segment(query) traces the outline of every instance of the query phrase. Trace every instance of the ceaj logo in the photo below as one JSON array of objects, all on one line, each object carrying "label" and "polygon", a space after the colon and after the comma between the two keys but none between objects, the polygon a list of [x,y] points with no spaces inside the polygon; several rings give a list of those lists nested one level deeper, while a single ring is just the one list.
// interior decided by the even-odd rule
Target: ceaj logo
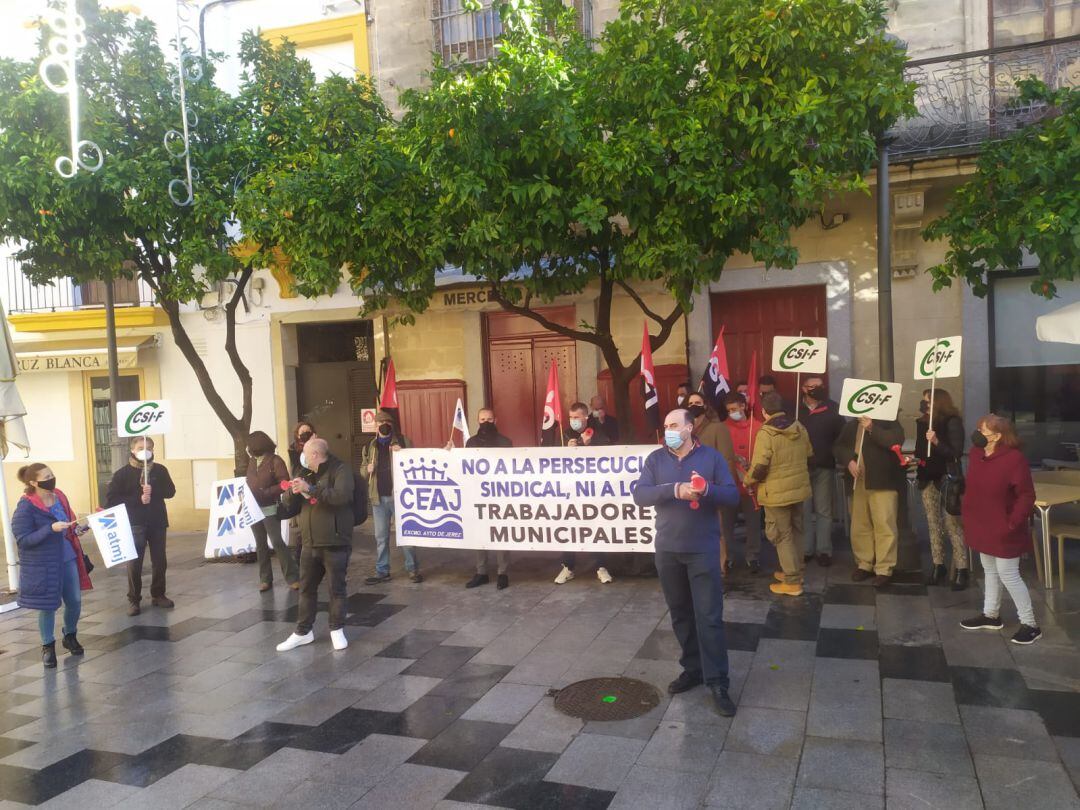
[{"label": "ceaj logo", "polygon": [[920,372],[927,377],[934,375],[935,371],[943,365],[954,356],[955,350],[950,347],[950,342],[945,339],[941,339],[934,344],[925,354],[920,363]]},{"label": "ceaj logo", "polygon": [[819,354],[819,349],[813,346],[813,340],[797,340],[784,349],[779,358],[779,365],[786,370],[796,370]]},{"label": "ceaj logo", "polygon": [[131,412],[125,423],[125,428],[129,434],[138,434],[147,432],[165,415],[159,404],[155,402],[146,402]]},{"label": "ceaj logo", "polygon": [[464,539],[461,515],[462,500],[460,486],[446,474],[447,464],[427,463],[422,459],[410,460],[408,468],[402,461],[406,486],[397,494],[399,509],[399,529],[401,536],[438,539]]},{"label": "ceaj logo", "polygon": [[877,407],[884,405],[892,399],[892,395],[887,393],[887,387],[881,383],[872,383],[857,390],[848,400],[847,409],[851,412],[857,414],[867,413]]}]

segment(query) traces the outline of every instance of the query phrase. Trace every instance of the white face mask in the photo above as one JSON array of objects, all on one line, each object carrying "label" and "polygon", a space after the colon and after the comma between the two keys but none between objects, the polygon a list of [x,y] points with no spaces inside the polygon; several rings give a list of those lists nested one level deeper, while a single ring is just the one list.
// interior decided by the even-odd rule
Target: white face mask
[{"label": "white face mask", "polygon": [[742,421],[745,419],[745,415],[740,411],[733,412],[729,412],[729,419],[736,421]]},{"label": "white face mask", "polygon": [[301,452],[299,457],[299,461],[300,465],[306,469],[311,469],[308,466],[306,457],[304,453],[305,452]]},{"label": "white face mask", "polygon": [[134,452],[133,454],[136,459],[141,462],[150,462],[153,458],[153,450],[141,449]]},{"label": "white face mask", "polygon": [[571,429],[577,432],[581,432],[584,428],[587,421],[579,418],[570,418],[570,425]]}]

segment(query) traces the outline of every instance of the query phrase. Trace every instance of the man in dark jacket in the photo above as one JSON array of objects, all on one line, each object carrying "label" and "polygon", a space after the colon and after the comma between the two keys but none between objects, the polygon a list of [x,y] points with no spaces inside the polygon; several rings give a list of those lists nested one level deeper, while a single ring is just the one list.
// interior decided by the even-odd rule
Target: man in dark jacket
[{"label": "man in dark jacket", "polygon": [[[685,692],[704,682],[710,689],[716,711],[723,716],[733,716],[736,708],[729,696],[728,656],[723,621],[723,593],[720,564],[720,526],[718,508],[738,503],[739,495],[727,461],[715,450],[703,446],[693,438],[693,422],[686,410],[680,408],[668,414],[664,424],[665,447],[653,451],[647,458],[633,492],[635,503],[656,508],[656,564],[674,630],[682,651],[680,663],[684,671],[667,687],[670,694]],[[691,481],[695,473],[705,480],[699,489]]]},{"label": "man in dark jacket", "polygon": [[590,414],[588,420],[588,426],[603,433],[610,440],[611,444],[620,444],[620,431],[619,424],[616,418],[607,412],[605,400],[599,395],[594,395],[590,401]]},{"label": "man in dark jacket", "polygon": [[845,424],[837,403],[828,397],[823,378],[812,376],[806,378],[802,386],[802,399],[799,406],[798,419],[808,431],[813,453],[808,463],[812,493],[805,505],[803,546],[804,563],[816,556],[818,564],[823,567],[831,566],[832,548],[833,507],[835,500],[836,464],[833,448]]},{"label": "man in dark jacket", "polygon": [[898,514],[901,488],[906,486],[906,468],[900,465],[891,447],[904,443],[904,431],[898,421],[873,420],[863,417],[845,425],[834,447],[836,459],[844,464],[853,487],[851,507],[851,544],[857,567],[851,576],[854,581],[861,581],[873,576],[873,585],[880,588],[890,582],[897,561],[898,539]]},{"label": "man in dark jacket", "polygon": [[[395,517],[395,500],[393,488],[393,470],[392,459],[397,450],[408,448],[410,444],[406,437],[396,430],[395,416],[388,411],[380,409],[376,415],[377,435],[363,448],[360,463],[361,474],[367,479],[369,495],[373,520],[377,554],[375,575],[365,579],[365,584],[373,585],[390,581],[390,526]],[[424,580],[419,569],[418,558],[412,546],[399,546],[402,551],[406,568],[412,583],[420,583]]]},{"label": "man in dark jacket", "polygon": [[[151,604],[156,607],[173,608],[175,603],[166,596],[166,538],[168,519],[165,500],[175,497],[176,489],[167,469],[154,461],[154,440],[148,437],[136,437],[130,441],[130,462],[114,473],[106,489],[106,509],[125,504],[131,526],[137,557],[128,563],[128,616],[135,616],[141,612],[142,573],[144,556],[148,546],[152,565]],[[146,480],[144,484],[144,465]]]},{"label": "man in dark jacket", "polygon": [[312,474],[291,480],[291,491],[303,498],[299,521],[305,540],[300,563],[301,583],[297,627],[294,633],[277,647],[278,652],[286,651],[314,642],[313,626],[316,617],[319,585],[325,575],[329,574],[329,625],[332,644],[335,650],[344,650],[348,644],[344,631],[347,592],[346,575],[352,546],[353,516],[352,502],[354,486],[353,475],[349,466],[330,454],[326,440],[315,438],[308,441],[304,448],[305,460]]},{"label": "man in dark jacket", "polygon": [[[495,412],[489,408],[482,408],[478,413],[478,432],[467,440],[465,446],[469,448],[507,448],[512,446],[512,441],[497,431]],[[473,588],[490,583],[488,568],[488,552],[484,549],[478,549],[476,553],[476,574],[466,583],[466,588]],[[502,590],[508,586],[509,551],[499,549],[496,553],[497,565],[497,589]]]}]

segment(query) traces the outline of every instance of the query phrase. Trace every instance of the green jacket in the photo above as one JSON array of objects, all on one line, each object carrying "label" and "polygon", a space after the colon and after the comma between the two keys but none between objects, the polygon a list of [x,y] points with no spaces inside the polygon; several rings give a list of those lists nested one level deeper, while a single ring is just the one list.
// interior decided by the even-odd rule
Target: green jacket
[{"label": "green jacket", "polygon": [[[368,469],[369,465],[377,461],[377,454],[381,452],[391,452],[388,445],[384,448],[380,447],[376,438],[363,447],[361,454],[360,467],[362,476],[368,481],[368,488],[370,503],[377,504],[380,496],[393,496],[393,491],[382,493],[378,488],[377,474],[373,472],[369,474]],[[398,434],[392,437],[390,445],[396,441],[403,450],[411,446],[406,436]]]},{"label": "green jacket", "polygon": [[313,484],[311,494],[304,499],[298,520],[304,543],[313,547],[352,546],[353,514],[352,504],[354,488],[353,473],[348,466],[331,454],[325,463],[307,479]]},{"label": "green jacket", "polygon": [[774,415],[765,422],[757,436],[749,470],[745,480],[747,485],[757,484],[757,502],[763,506],[788,506],[805,501],[812,493],[807,460],[814,455],[807,431],[800,423],[793,421],[783,413]]}]

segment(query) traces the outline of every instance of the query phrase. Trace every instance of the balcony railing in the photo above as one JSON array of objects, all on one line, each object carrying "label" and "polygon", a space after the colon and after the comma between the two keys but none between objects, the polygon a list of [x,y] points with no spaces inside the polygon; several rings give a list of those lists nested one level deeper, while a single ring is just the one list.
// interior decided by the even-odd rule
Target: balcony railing
[{"label": "balcony railing", "polygon": [[977,152],[983,143],[1004,138],[1023,126],[1033,123],[1046,113],[1045,106],[1019,103],[1016,80],[1037,76],[1051,87],[1080,86],[1080,37],[1074,36],[1053,41],[910,62],[905,71],[906,78],[919,84],[914,101],[920,115],[900,121],[893,133],[896,137],[889,151],[894,159],[916,159]]},{"label": "balcony railing", "polygon": [[[49,312],[101,308],[105,306],[105,286],[103,282],[95,281],[78,284],[69,279],[59,279],[45,285],[34,285],[23,273],[19,264],[13,258],[5,257],[3,267],[3,302],[8,314]],[[148,285],[141,281],[117,278],[114,282],[114,298],[116,306],[153,306],[153,295]]]},{"label": "balcony railing", "polygon": [[[444,65],[461,64],[481,64],[494,56],[497,42],[502,33],[502,23],[497,9],[493,7],[493,0],[482,0],[482,9],[473,13],[462,8],[462,0],[431,0],[433,30],[435,50],[441,55]],[[592,36],[592,0],[566,0],[566,5],[574,8],[577,13],[579,30],[588,38]]]}]

